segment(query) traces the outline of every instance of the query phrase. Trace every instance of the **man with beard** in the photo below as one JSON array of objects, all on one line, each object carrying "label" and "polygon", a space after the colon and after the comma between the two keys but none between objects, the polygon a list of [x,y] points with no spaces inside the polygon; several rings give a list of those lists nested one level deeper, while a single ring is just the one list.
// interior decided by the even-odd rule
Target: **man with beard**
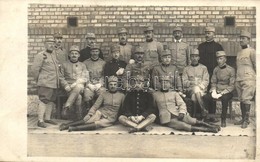
[{"label": "man with beard", "polygon": [[[80,53],[79,61],[82,62],[83,62],[91,57],[91,46],[95,43],[96,39],[96,37],[94,33],[87,33],[86,37],[87,47],[81,50]],[[103,56],[103,54],[101,50],[99,48],[99,58],[104,59]]]},{"label": "man with beard", "polygon": [[128,30],[127,32],[126,28],[120,28],[118,31],[119,44],[120,50],[120,55],[119,59],[126,62],[127,63],[133,63],[134,59],[133,61],[132,46],[133,45],[131,45],[127,42],[128,36]]},{"label": "man with beard", "polygon": [[194,104],[193,111],[193,117],[195,117],[197,108],[196,108],[198,103],[199,104],[201,109],[201,115],[203,119],[206,119],[208,112],[206,108],[202,99],[202,97],[205,93],[207,90],[207,89],[209,82],[209,75],[206,66],[203,65],[199,63],[199,59],[200,59],[199,55],[199,51],[196,49],[194,49],[191,53],[191,65],[188,66],[184,68],[183,73],[183,85],[186,90],[187,97],[191,98]]},{"label": "man with beard", "polygon": [[169,43],[168,47],[171,52],[172,56],[171,63],[176,66],[178,70],[180,75],[182,75],[184,67],[185,67],[188,65],[190,65],[190,52],[189,45],[185,42],[183,42],[182,37],[183,37],[182,28],[180,27],[175,27],[173,30],[173,35],[174,39],[173,42]]},{"label": "man with beard", "polygon": [[142,43],[141,45],[144,49],[145,53],[144,57],[144,61],[148,63],[152,66],[153,66],[160,63],[158,62],[161,62],[160,57],[163,50],[163,45],[161,43],[154,39],[154,28],[151,26],[147,26],[144,31],[145,39],[146,39],[145,43]]},{"label": "man with beard", "polygon": [[249,117],[251,104],[251,100],[254,98],[256,87],[256,51],[249,45],[251,37],[251,33],[248,32],[243,30],[240,34],[240,45],[242,48],[242,50],[238,52],[236,60],[237,69],[236,78],[236,84],[235,84],[238,95],[238,96],[240,103],[240,107],[242,115],[242,120],[239,121],[234,124],[237,125],[241,125],[241,128],[246,129],[249,123]]},{"label": "man with beard", "polygon": [[[211,113],[211,116],[215,116],[216,110],[216,99],[220,99],[222,104],[221,125],[221,127],[226,127],[226,118],[228,103],[230,99],[231,99],[233,95],[232,93],[234,89],[235,79],[235,69],[230,66],[226,64],[226,59],[227,61],[226,55],[224,51],[218,51],[216,54],[218,65],[214,70],[213,73],[211,80],[211,88],[208,94],[204,96],[203,95],[205,105],[208,109],[209,113],[209,116]],[[210,118],[209,121],[213,120],[214,122],[214,118]],[[211,105],[213,106],[211,108],[210,104]]]},{"label": "man with beard", "polygon": [[75,104],[75,107],[77,116],[77,120],[83,119],[82,118],[82,106],[81,108],[82,98],[81,93],[82,93],[84,89],[84,85],[89,79],[89,75],[85,65],[82,63],[78,61],[79,55],[79,47],[75,45],[74,45],[70,47],[69,59],[66,63],[62,64],[61,70],[60,81],[61,85],[65,90],[69,96],[65,104],[64,103],[65,115],[70,108],[71,110],[72,105]]},{"label": "man with beard", "polygon": [[85,119],[74,122],[60,125],[60,131],[67,129],[68,129],[69,132],[74,131],[82,131],[95,130],[95,129],[108,127],[113,125],[117,118],[117,117],[119,110],[122,106],[124,99],[124,94],[121,93],[117,91],[117,77],[113,76],[110,76],[108,80],[109,86],[108,88],[109,90],[101,94],[98,98],[95,103],[91,108],[88,113],[84,118]]},{"label": "man with beard", "polygon": [[144,91],[144,77],[139,75],[132,79],[135,83],[132,84],[133,86],[132,90],[126,94],[126,95],[123,108],[119,117],[119,122],[124,125],[130,127],[129,133],[131,133],[141,131],[148,131],[153,128],[150,125],[154,122],[156,118],[155,113],[156,111],[153,105],[153,99],[152,94],[146,91]]},{"label": "man with beard", "polygon": [[45,43],[45,47],[46,49],[35,56],[34,61],[32,67],[33,71],[33,75],[36,80],[38,88],[39,103],[38,116],[38,121],[37,126],[40,127],[45,128],[47,127],[45,123],[48,123],[56,125],[58,123],[56,123],[50,119],[52,110],[54,108],[57,95],[57,90],[59,87],[59,77],[58,62],[53,52],[54,48],[54,39],[52,38],[46,38]]},{"label": "man with beard", "polygon": [[161,85],[161,90],[153,93],[155,104],[158,108],[159,109],[159,113],[160,123],[166,126],[173,128],[177,130],[181,130],[195,132],[210,132],[217,133],[220,129],[220,127],[208,124],[202,121],[200,121],[195,118],[190,117],[188,113],[187,112],[186,106],[184,102],[178,93],[174,91],[170,91],[170,78],[169,76],[165,76],[160,79]]},{"label": "man with beard", "polygon": [[124,72],[124,81],[125,83],[124,88],[126,88],[127,92],[130,88],[130,84],[133,84],[130,82],[134,81],[135,77],[138,75],[143,76],[145,79],[145,88],[148,88],[150,84],[150,73],[151,69],[150,67],[151,65],[145,61],[144,60],[144,50],[142,47],[138,46],[139,47],[136,47],[134,55],[135,62],[132,64],[128,64],[125,69]]},{"label": "man with beard", "polygon": [[68,61],[68,55],[66,50],[62,47],[63,37],[62,33],[60,32],[58,32],[54,34],[55,45],[54,46],[54,52],[56,56],[57,60],[59,63],[59,68],[63,62],[64,63]]},{"label": "man with beard", "polygon": [[91,56],[92,57],[88,59],[83,62],[86,66],[89,72],[89,81],[86,85],[86,87],[84,90],[84,101],[87,102],[88,102],[97,97],[103,92],[107,89],[104,88],[104,71],[105,61],[100,58],[99,57],[100,49],[98,45],[97,44],[93,44],[91,47],[91,52],[90,50]]}]

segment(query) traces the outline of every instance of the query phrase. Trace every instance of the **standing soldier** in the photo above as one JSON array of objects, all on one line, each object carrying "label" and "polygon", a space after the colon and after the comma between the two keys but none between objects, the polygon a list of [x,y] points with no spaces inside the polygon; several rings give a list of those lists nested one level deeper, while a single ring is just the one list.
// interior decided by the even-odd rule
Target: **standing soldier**
[{"label": "standing soldier", "polygon": [[89,83],[86,84],[86,88],[84,90],[84,101],[87,102],[91,101],[95,96],[95,98],[97,97],[103,92],[107,89],[104,88],[104,71],[105,61],[100,58],[99,57],[100,49],[98,45],[97,44],[93,44],[91,47],[91,52],[90,50],[91,56],[92,57],[88,59],[83,62],[86,66],[89,72]]},{"label": "standing soldier", "polygon": [[193,116],[194,118],[196,114],[197,104],[199,104],[201,109],[201,115],[204,120],[207,117],[208,111],[207,111],[203,101],[202,98],[202,96],[206,93],[209,82],[209,75],[206,66],[203,65],[199,63],[199,59],[200,59],[199,55],[199,51],[196,49],[194,49],[191,53],[191,65],[188,66],[184,68],[183,73],[183,83],[184,87],[187,91],[187,96],[192,99],[193,103],[194,103]]},{"label": "standing soldier", "polygon": [[171,89],[177,90],[181,90],[181,81],[180,79],[178,70],[176,66],[171,64],[172,56],[171,57],[171,53],[169,50],[165,50],[162,52],[161,59],[161,60],[163,62],[158,65],[154,66],[153,70],[152,71],[152,77],[153,87],[155,90],[159,89],[159,90],[161,89],[159,79],[164,76],[170,76],[171,78]]},{"label": "standing soldier", "polygon": [[153,66],[154,65],[159,64],[160,61],[161,63],[160,57],[163,50],[163,45],[161,43],[154,39],[154,30],[152,26],[147,26],[144,31],[144,33],[146,40],[144,44],[143,42],[141,46],[144,48],[145,53],[144,57],[144,61],[148,63]]},{"label": "standing soldier", "polygon": [[182,75],[184,67],[185,67],[188,65],[190,65],[190,52],[189,45],[185,42],[183,42],[182,37],[183,37],[182,28],[180,27],[175,27],[173,30],[174,41],[168,45],[169,49],[171,52],[172,56],[171,63],[176,66],[177,66],[178,70],[180,74],[181,75]]},{"label": "standing soldier", "polygon": [[127,32],[126,28],[120,28],[118,31],[119,44],[120,50],[120,55],[119,59],[126,62],[127,63],[132,63],[133,61],[133,56],[132,45],[128,43],[128,30]]},{"label": "standing soldier", "polygon": [[[95,43],[96,39],[96,38],[94,33],[87,33],[86,38],[87,45],[86,48],[85,48],[80,51],[80,55],[79,60],[81,62],[83,62],[91,57],[91,46]],[[103,56],[103,54],[101,50],[99,48],[99,58],[104,59]]]},{"label": "standing soldier", "polygon": [[81,93],[82,93],[84,89],[84,85],[89,79],[88,71],[87,70],[85,64],[82,63],[78,61],[79,55],[79,47],[75,45],[74,45],[70,47],[69,60],[68,62],[62,64],[61,70],[60,81],[61,85],[65,90],[68,94],[69,96],[65,104],[64,103],[65,115],[67,111],[67,110],[71,109],[72,105],[75,104],[77,119],[78,120],[82,119],[82,106],[81,108],[82,98]]},{"label": "standing soldier", "polygon": [[95,103],[91,108],[88,113],[84,118],[85,119],[74,122],[60,125],[60,131],[67,129],[68,129],[69,132],[74,131],[82,131],[95,130],[95,129],[108,127],[113,125],[117,118],[118,114],[119,111],[123,104],[124,98],[124,94],[121,93],[117,91],[117,77],[113,76],[112,76],[108,78],[109,86],[109,90],[101,94],[98,98]]},{"label": "standing soldier", "polygon": [[[45,42],[45,46],[46,50],[41,52],[35,56],[34,61],[32,66],[34,78],[35,78],[37,83],[38,89],[38,94],[40,102],[39,101],[38,120],[37,126],[40,127],[45,128],[47,127],[45,123],[48,123],[56,125],[58,123],[56,123],[50,119],[52,110],[55,105],[57,89],[59,88],[59,79],[58,81],[59,76],[58,63],[55,56],[53,52],[54,48],[54,39],[52,38],[46,38]],[[45,119],[44,121],[44,117],[45,115]]]},{"label": "standing soldier", "polygon": [[[231,99],[233,95],[232,93],[235,87],[234,85],[235,83],[235,69],[230,66],[226,64],[226,59],[227,61],[226,55],[224,51],[218,51],[216,54],[218,65],[214,70],[213,73],[211,80],[211,88],[208,94],[203,97],[206,107],[208,107],[209,115],[210,113],[213,117],[215,115],[216,111],[216,99],[220,99],[222,103],[221,126],[222,127],[226,127],[226,118],[228,103],[230,99]],[[214,121],[215,119],[210,117],[209,121]],[[210,104],[211,105],[213,106],[211,108]]]},{"label": "standing soldier", "polygon": [[61,32],[58,32],[54,34],[55,45],[54,46],[54,52],[56,55],[57,60],[59,63],[59,68],[63,62],[64,63],[68,61],[68,54],[67,52],[62,45],[63,40],[63,36]]},{"label": "standing soldier", "polygon": [[205,35],[206,41],[200,44],[199,45],[198,47],[200,59],[200,63],[206,66],[207,67],[210,78],[211,78],[214,69],[217,65],[216,57],[215,55],[217,51],[224,51],[222,46],[218,43],[214,41],[215,32],[215,28],[213,27],[206,27],[205,30]]},{"label": "standing soldier", "polygon": [[251,33],[250,33],[246,31],[241,31],[240,38],[240,45],[242,48],[242,50],[238,52],[236,61],[237,69],[236,80],[236,84],[235,84],[238,95],[240,101],[240,105],[242,116],[242,120],[238,122],[235,123],[235,125],[240,125],[242,124],[241,128],[247,128],[247,127],[249,123],[249,117],[251,102],[250,100],[252,100],[255,94],[256,86],[256,54],[255,49],[249,46],[250,41],[251,37]]}]

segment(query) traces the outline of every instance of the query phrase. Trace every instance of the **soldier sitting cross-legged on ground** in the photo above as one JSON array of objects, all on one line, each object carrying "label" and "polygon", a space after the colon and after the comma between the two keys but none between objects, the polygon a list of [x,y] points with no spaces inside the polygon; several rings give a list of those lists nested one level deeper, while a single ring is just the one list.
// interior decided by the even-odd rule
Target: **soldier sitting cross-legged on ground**
[{"label": "soldier sitting cross-legged on ground", "polygon": [[109,85],[108,86],[109,90],[101,94],[98,98],[95,103],[91,108],[88,113],[84,118],[84,119],[78,121],[60,125],[60,131],[67,129],[68,129],[69,133],[71,131],[78,131],[95,130],[95,129],[108,127],[113,125],[117,118],[117,117],[119,110],[122,106],[124,99],[124,94],[121,93],[117,91],[117,84],[118,80],[116,76],[112,76],[108,78]]}]

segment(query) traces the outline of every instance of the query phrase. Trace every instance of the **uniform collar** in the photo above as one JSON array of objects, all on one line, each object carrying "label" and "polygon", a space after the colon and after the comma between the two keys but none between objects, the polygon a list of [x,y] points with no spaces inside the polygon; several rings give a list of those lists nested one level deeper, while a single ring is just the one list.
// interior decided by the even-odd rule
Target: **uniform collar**
[{"label": "uniform collar", "polygon": [[225,69],[227,67],[226,64],[221,67],[218,68],[222,69]]},{"label": "uniform collar", "polygon": [[61,49],[62,51],[62,46],[55,46],[57,45],[53,46],[56,48],[54,49]]},{"label": "uniform collar", "polygon": [[146,39],[146,42],[152,42],[153,40],[153,38],[149,40]]},{"label": "uniform collar", "polygon": [[198,63],[194,65],[192,63],[191,66],[196,67],[200,64]]},{"label": "uniform collar", "polygon": [[74,62],[73,62],[70,60],[69,59],[70,63],[75,64],[79,62],[80,61]]},{"label": "uniform collar", "polygon": [[114,58],[110,61],[114,63],[120,62],[119,61],[119,59],[114,59]]},{"label": "uniform collar", "polygon": [[128,43],[126,42],[124,43],[120,42],[119,41],[119,45],[124,46]]},{"label": "uniform collar", "polygon": [[243,49],[249,48],[250,47],[249,43],[248,45],[242,46],[240,47]]},{"label": "uniform collar", "polygon": [[162,66],[165,67],[169,67],[170,65],[171,64],[166,65],[168,64],[163,64],[162,62]]},{"label": "uniform collar", "polygon": [[182,42],[182,39],[178,40],[177,41],[174,37],[174,42],[177,43],[175,42],[179,43]]},{"label": "uniform collar", "polygon": [[96,60],[92,59],[92,57],[89,58],[93,61],[94,61],[94,62],[99,60],[99,58]]},{"label": "uniform collar", "polygon": [[210,40],[212,41],[205,41],[208,43],[214,42],[214,39]]},{"label": "uniform collar", "polygon": [[165,90],[161,89],[161,92],[165,92],[163,93],[168,92],[169,92],[169,88],[168,90]]}]

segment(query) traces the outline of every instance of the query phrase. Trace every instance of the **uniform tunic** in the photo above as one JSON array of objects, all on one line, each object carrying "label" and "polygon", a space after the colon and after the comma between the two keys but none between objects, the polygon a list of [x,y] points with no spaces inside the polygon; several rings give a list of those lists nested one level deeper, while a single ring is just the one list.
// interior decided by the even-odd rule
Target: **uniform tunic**
[{"label": "uniform tunic", "polygon": [[104,74],[105,78],[107,76],[113,76],[111,75],[117,76],[116,73],[119,69],[120,68],[124,68],[125,70],[127,63],[125,61],[113,59],[112,60],[106,63],[105,66],[104,70]]},{"label": "uniform tunic", "polygon": [[54,54],[55,53],[49,53],[45,51],[43,51],[41,52],[35,56],[34,61],[32,67],[33,71],[33,75],[36,80],[37,84],[37,86],[44,87],[52,88],[55,89],[59,88],[59,77],[58,62]]},{"label": "uniform tunic", "polygon": [[213,40],[214,41],[208,42],[204,42],[200,44],[199,45],[198,47],[200,59],[199,62],[207,67],[209,75],[211,76],[215,67],[217,66],[216,53],[218,51],[223,51],[223,47],[218,43]]},{"label": "uniform tunic", "polygon": [[[91,49],[88,45],[87,47],[81,50],[80,53],[79,61],[82,62],[90,58],[91,58]],[[103,54],[101,50],[100,49],[99,58],[104,59],[103,56]]]},{"label": "uniform tunic", "polygon": [[155,114],[155,110],[156,111],[153,105],[153,97],[150,93],[142,91],[138,91],[134,90],[135,91],[128,92],[126,95],[124,103],[124,106],[122,110],[121,115],[123,115],[127,117],[131,116],[135,116],[140,115],[144,116],[145,118],[151,114]]},{"label": "uniform tunic", "polygon": [[98,60],[93,60],[90,58],[86,60],[83,63],[85,64],[87,69],[88,69],[89,73],[90,82],[92,83],[101,82],[103,84],[104,71],[105,61],[103,61],[103,60],[99,58]]},{"label": "uniform tunic", "polygon": [[124,45],[119,44],[120,48],[120,55],[119,59],[126,62],[127,63],[129,63],[129,60],[132,59],[133,59],[133,52],[132,45],[131,45],[128,43]]},{"label": "uniform tunic", "polygon": [[154,67],[152,71],[152,79],[154,88],[161,90],[161,85],[159,81],[161,76],[170,76],[172,80],[171,81],[172,85],[171,83],[172,88],[176,89],[180,89],[181,87],[181,81],[179,75],[179,73],[176,66],[174,65],[166,65],[162,64],[154,66]]},{"label": "uniform tunic", "polygon": [[69,59],[68,58],[68,54],[66,50],[62,47],[53,46],[55,47],[54,52],[57,60],[59,64],[60,67],[61,65],[62,64],[68,61]]},{"label": "uniform tunic", "polygon": [[163,49],[163,45],[159,42],[155,40],[152,40],[154,41],[142,43],[141,45],[144,49],[145,50],[144,61],[150,64],[151,65],[160,64],[158,63],[162,61],[160,61],[160,57],[162,53]]},{"label": "uniform tunic", "polygon": [[190,56],[189,45],[186,43],[182,41],[175,40],[175,42],[173,42],[168,45],[169,49],[170,50],[172,55],[172,59],[171,60],[172,64],[177,66],[179,72],[182,74],[183,70],[185,66],[190,65],[191,61],[190,60]]}]

